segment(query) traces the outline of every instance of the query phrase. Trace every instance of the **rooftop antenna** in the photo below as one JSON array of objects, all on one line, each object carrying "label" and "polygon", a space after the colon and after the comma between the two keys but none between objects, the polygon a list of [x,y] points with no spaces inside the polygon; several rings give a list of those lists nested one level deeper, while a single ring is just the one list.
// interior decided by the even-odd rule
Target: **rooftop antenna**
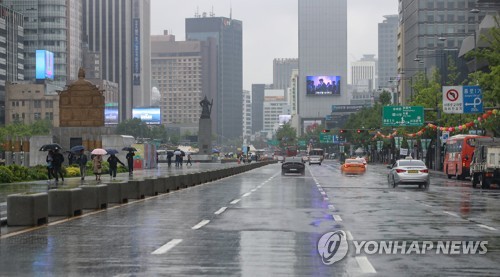
[{"label": "rooftop antenna", "polygon": [[195,16],[193,17],[198,18],[200,17],[199,10],[199,6],[198,5],[195,12]]},{"label": "rooftop antenna", "polygon": [[230,1],[230,20],[232,20],[232,1]]},{"label": "rooftop antenna", "polygon": [[210,13],[210,16],[213,17],[215,16],[214,9],[212,5],[212,9]]}]

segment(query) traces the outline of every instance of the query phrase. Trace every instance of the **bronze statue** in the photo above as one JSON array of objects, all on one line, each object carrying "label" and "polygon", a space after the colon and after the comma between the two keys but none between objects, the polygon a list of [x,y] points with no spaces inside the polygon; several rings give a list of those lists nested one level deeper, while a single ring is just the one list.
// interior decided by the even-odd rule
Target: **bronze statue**
[{"label": "bronze statue", "polygon": [[211,102],[209,101],[208,100],[206,95],[203,100],[200,101],[200,105],[202,108],[202,110],[200,118],[210,118],[211,111],[213,104],[213,98]]}]

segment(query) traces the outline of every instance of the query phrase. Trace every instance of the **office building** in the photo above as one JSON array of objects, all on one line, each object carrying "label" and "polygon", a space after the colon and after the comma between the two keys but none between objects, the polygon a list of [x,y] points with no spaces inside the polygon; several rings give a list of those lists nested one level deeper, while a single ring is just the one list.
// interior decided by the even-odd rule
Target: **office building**
[{"label": "office building", "polygon": [[150,106],[151,93],[150,22],[150,0],[127,0],[119,1],[97,0],[82,0],[83,16],[83,31],[84,41],[88,46],[88,52],[99,52],[101,56],[102,66],[101,78],[118,84],[120,91],[119,103],[120,121],[132,118],[132,107]]},{"label": "office building", "polygon": [[151,36],[151,51],[152,79],[156,84],[161,96],[160,107],[162,119],[162,123],[166,125],[177,124],[177,125],[198,123],[201,113],[200,102],[206,94],[209,100],[214,93],[216,85],[216,75],[212,72],[217,70],[215,59],[210,55],[216,55],[216,50],[215,42],[211,40],[203,41],[176,41],[174,36],[165,31],[163,35],[155,35]]},{"label": "office building", "polygon": [[[430,74],[435,67],[443,77],[447,75],[448,62],[452,60],[458,67],[459,75],[454,85],[460,84],[467,76],[467,69],[464,62],[457,58],[458,51],[464,38],[475,32],[477,25],[484,16],[484,12],[474,13],[478,1],[474,0],[457,0],[453,1],[437,0],[420,1],[414,0],[399,0],[398,59],[399,87],[398,85],[399,102],[405,105],[412,97],[412,91],[410,87],[410,81],[419,71]],[[442,78],[442,85],[446,84],[446,78]]]},{"label": "office building", "polygon": [[377,65],[377,61],[373,55],[363,55],[362,59],[351,64],[351,76],[353,91],[358,92],[372,92],[377,86],[377,71],[376,73]]},{"label": "office building", "polygon": [[385,15],[383,22],[378,24],[378,88],[387,89],[394,87],[390,81],[397,76],[397,34],[399,22],[398,15]]},{"label": "office building", "polygon": [[293,70],[298,70],[298,58],[278,58],[273,60],[273,88],[278,89],[288,89],[290,86],[290,78]]},{"label": "office building", "polygon": [[252,134],[252,101],[251,96],[252,96],[251,92],[247,90],[243,90],[243,101],[242,105],[243,119],[243,137],[244,141],[249,141]]},{"label": "office building", "polygon": [[0,53],[0,124],[5,124],[5,95],[6,91],[5,87],[7,82],[15,82],[24,80],[24,38],[23,15],[3,5],[0,5],[0,49],[4,49]]},{"label": "office building", "polygon": [[279,126],[279,115],[290,115],[290,108],[288,103],[285,99],[285,93],[283,89],[266,89],[264,93],[263,114],[263,127],[262,131],[267,132],[268,137],[275,133]]},{"label": "office building", "polygon": [[252,133],[257,133],[263,130],[263,107],[265,95],[265,90],[272,89],[272,85],[268,84],[252,84],[252,94],[251,99],[252,97]]},{"label": "office building", "polygon": [[[301,126],[307,125],[307,122],[313,122],[319,120],[324,120],[325,116],[331,113],[332,105],[349,104],[350,97],[347,89],[347,0],[298,0],[298,31],[299,71],[298,112],[301,119]],[[322,88],[330,83],[331,88]]]},{"label": "office building", "polygon": [[243,118],[241,107],[243,90],[242,49],[242,22],[231,18],[221,17],[215,17],[212,13],[209,17],[204,13],[201,15],[195,15],[195,18],[186,18],[186,40],[190,41],[194,40],[203,41],[210,39],[215,39],[218,51],[217,56],[218,65],[217,72],[217,94],[215,99],[211,117],[216,127],[218,139],[223,140],[239,138],[242,136],[242,130]]},{"label": "office building", "polygon": [[6,6],[15,10],[24,15],[24,79],[34,81],[36,77],[35,71],[36,67],[36,50],[47,50],[54,53],[54,79],[53,83],[58,86],[63,87],[71,80],[76,80],[81,63],[82,13],[82,6],[81,1],[62,1],[40,0],[2,0],[1,2]]}]

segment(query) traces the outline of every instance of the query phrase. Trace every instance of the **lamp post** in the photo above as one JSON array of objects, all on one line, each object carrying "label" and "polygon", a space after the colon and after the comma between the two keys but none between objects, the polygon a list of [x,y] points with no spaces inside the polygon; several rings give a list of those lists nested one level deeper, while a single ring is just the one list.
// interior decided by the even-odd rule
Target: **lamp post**
[{"label": "lamp post", "polygon": [[[474,38],[473,36],[474,42],[474,51],[476,50],[477,46],[477,34],[476,25],[478,21],[475,17],[474,22],[474,33],[473,31]],[[480,10],[475,8],[476,9],[471,9],[469,12],[475,15],[479,14],[480,12]],[[474,73],[477,72],[477,58],[478,57],[474,56]],[[477,84],[477,79],[476,82]]]}]

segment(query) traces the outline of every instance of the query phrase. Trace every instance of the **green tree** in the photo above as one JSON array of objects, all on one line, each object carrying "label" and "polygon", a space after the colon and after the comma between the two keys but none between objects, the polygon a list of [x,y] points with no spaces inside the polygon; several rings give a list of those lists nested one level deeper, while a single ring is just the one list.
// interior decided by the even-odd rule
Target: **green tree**
[{"label": "green tree", "polygon": [[165,126],[163,125],[155,125],[157,126],[153,126],[150,130],[150,137],[153,139],[157,139],[161,141],[162,142],[166,142],[167,138],[167,131]]},{"label": "green tree", "polygon": [[51,121],[46,119],[47,120],[39,120],[31,124],[25,124],[21,122],[16,122],[7,125],[0,128],[0,138],[3,142],[7,136],[14,137],[21,137],[39,135],[49,135],[52,127]]},{"label": "green tree", "polygon": [[291,145],[295,145],[296,143],[296,129],[292,127],[289,123],[286,123],[279,128],[276,133],[276,139],[280,142],[280,146]]},{"label": "green tree", "polygon": [[384,106],[389,105],[391,102],[391,96],[389,92],[384,90],[380,95],[379,98],[379,102]]},{"label": "green tree", "polygon": [[150,137],[150,131],[146,123],[142,122],[140,119],[136,118],[131,118],[133,119],[126,120],[118,124],[116,128],[115,133],[119,135],[128,135],[133,136],[136,138],[146,138]]}]

